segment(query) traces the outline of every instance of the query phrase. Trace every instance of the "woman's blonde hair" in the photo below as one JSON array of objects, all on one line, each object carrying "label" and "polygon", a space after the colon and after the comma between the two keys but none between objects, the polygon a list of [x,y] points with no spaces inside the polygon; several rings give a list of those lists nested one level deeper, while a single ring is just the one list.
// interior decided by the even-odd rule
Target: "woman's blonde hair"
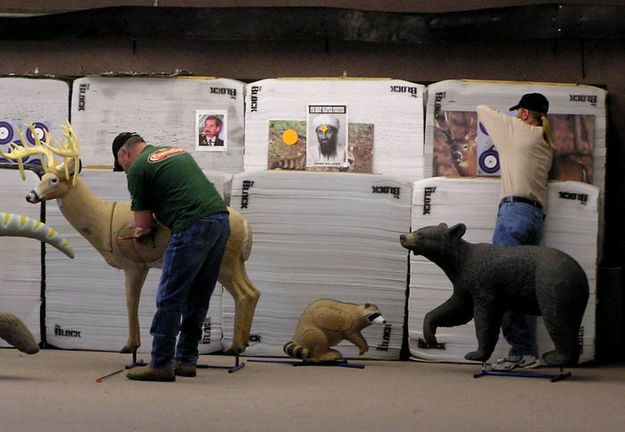
[{"label": "woman's blonde hair", "polygon": [[554,140],[553,139],[552,130],[551,125],[546,115],[541,115],[541,121],[543,129],[543,136],[545,140],[553,150],[556,150],[556,145]]},{"label": "woman's blonde hair", "polygon": [[528,110],[535,121],[542,125],[543,129],[543,136],[544,140],[548,143],[553,150],[557,149],[555,143],[552,137],[552,131],[551,126],[546,114],[544,114]]}]

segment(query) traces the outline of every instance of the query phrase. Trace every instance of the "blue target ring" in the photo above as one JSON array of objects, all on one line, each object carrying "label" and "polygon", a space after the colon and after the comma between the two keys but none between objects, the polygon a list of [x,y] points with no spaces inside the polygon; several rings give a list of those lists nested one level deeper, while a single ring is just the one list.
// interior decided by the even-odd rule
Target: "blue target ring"
[{"label": "blue target ring", "polygon": [[13,139],[14,135],[14,130],[11,124],[5,121],[0,121],[0,145],[3,145],[11,143]]},{"label": "blue target ring", "polygon": [[488,132],[482,123],[483,122],[478,122],[480,130],[482,131],[482,133],[488,136],[489,135]]},{"label": "blue target ring", "polygon": [[480,154],[478,162],[481,170],[488,174],[493,174],[500,170],[500,165],[497,151],[492,147]]},{"label": "blue target ring", "polygon": [[[33,123],[34,129],[38,134],[39,136],[39,131],[41,131],[40,141],[45,142],[45,132],[49,132],[49,128],[43,123],[39,122],[35,122]],[[35,143],[35,137],[34,137],[30,128],[29,127],[26,131],[26,137],[28,141],[29,142],[34,145]]]}]

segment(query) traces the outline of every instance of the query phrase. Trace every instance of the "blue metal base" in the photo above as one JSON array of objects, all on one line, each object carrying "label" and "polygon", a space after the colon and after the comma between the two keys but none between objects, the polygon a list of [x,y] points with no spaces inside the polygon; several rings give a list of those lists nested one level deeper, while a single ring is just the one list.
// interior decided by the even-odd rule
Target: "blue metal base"
[{"label": "blue metal base", "polygon": [[483,376],[501,376],[508,377],[531,378],[548,379],[552,382],[560,381],[568,378],[572,376],[571,372],[564,373],[562,367],[559,374],[548,374],[536,372],[512,370],[507,371],[503,370],[498,370],[488,369],[483,365],[480,373],[474,374],[474,378],[479,378]]},{"label": "blue metal base", "polygon": [[314,362],[300,361],[278,360],[271,360],[249,359],[248,362],[271,363],[281,363],[290,364],[293,366],[328,366],[341,367],[363,369],[365,368],[365,365],[357,363],[350,363],[346,360],[342,360],[334,362]]}]

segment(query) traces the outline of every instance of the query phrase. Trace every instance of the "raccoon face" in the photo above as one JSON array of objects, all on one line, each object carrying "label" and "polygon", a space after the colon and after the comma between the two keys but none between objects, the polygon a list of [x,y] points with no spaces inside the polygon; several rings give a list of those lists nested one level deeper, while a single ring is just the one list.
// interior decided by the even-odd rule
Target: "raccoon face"
[{"label": "raccoon face", "polygon": [[367,319],[369,323],[374,324],[372,323],[380,324],[384,324],[387,322],[379,311],[375,311],[366,315],[366,319]]}]

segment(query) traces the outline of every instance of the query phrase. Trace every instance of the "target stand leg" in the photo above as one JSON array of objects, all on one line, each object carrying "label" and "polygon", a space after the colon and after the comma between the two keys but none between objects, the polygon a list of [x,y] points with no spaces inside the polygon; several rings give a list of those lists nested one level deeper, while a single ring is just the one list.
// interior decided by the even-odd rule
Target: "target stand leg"
[{"label": "target stand leg", "polygon": [[141,360],[137,360],[137,354],[136,350],[133,350],[132,353],[133,358],[132,363],[126,365],[124,369],[130,369],[136,367],[146,366],[147,364],[144,360],[140,359]]},{"label": "target stand leg", "polygon": [[350,363],[346,360],[342,360],[329,362],[291,361],[292,360],[271,360],[249,359],[248,362],[269,363],[280,363],[289,364],[293,366],[299,367],[304,366],[329,366],[351,368],[363,369],[366,367],[362,364],[356,363]]},{"label": "target stand leg", "polygon": [[298,363],[294,363],[293,366],[323,366],[352,368],[361,369],[365,368],[365,364],[355,363],[350,363],[346,360],[336,360],[338,361],[318,362],[307,362],[303,361]]},{"label": "target stand leg", "polygon": [[232,373],[236,372],[246,366],[244,362],[240,362],[240,358],[239,354],[235,354],[235,365],[233,366],[212,366],[203,364],[199,364],[195,366],[198,368],[205,369],[227,369],[228,373]]},{"label": "target stand leg", "polygon": [[487,369],[486,363],[483,363],[480,373],[474,374],[474,378],[479,378],[485,376],[499,376],[508,377],[529,378],[548,379],[552,382],[557,382],[568,378],[572,376],[571,372],[564,372],[561,366],[559,374],[549,374],[529,371],[509,370],[499,370]]}]

